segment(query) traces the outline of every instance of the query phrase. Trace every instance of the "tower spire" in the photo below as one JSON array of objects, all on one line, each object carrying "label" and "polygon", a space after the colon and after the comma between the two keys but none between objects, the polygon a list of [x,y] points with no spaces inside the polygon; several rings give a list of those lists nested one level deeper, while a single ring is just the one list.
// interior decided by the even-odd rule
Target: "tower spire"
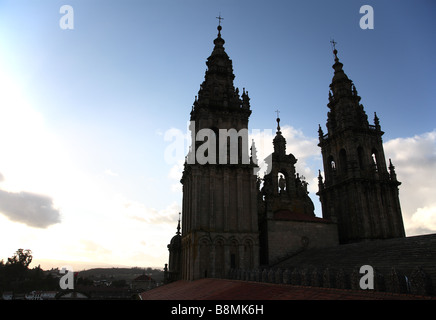
[{"label": "tower spire", "polygon": [[217,28],[218,30],[218,37],[221,37],[221,33],[220,32],[222,29],[221,24],[221,20],[223,20],[225,19],[221,17],[221,12],[218,17],[215,18],[219,20],[219,24]]},{"label": "tower spire", "polygon": [[368,128],[368,123],[367,116],[360,103],[360,97],[352,80],[348,78],[343,69],[343,65],[339,60],[337,54],[338,52],[336,48],[337,42],[332,39],[331,41],[334,57],[334,63],[332,66],[334,72],[330,86],[329,95],[329,101],[327,105],[331,111],[329,112],[327,126],[329,136],[347,127],[354,126],[362,128]]},{"label": "tower spire", "polygon": [[[235,113],[240,113],[249,116],[251,113],[248,92],[244,90],[241,97],[238,90],[234,85],[234,80],[235,76],[233,72],[232,61],[226,52],[224,47],[225,41],[221,36],[220,32],[222,29],[221,23],[223,19],[220,14],[217,18],[219,20],[218,31],[218,36],[213,40],[214,46],[211,54],[208,58],[206,62],[207,67],[204,80],[200,87],[197,98],[194,102],[194,106],[191,112],[191,121],[198,118],[200,109],[208,110],[212,112],[219,112],[223,109],[230,110]],[[197,126],[198,129],[203,129],[201,128]]]},{"label": "tower spire", "polygon": [[279,115],[280,111],[276,109],[277,117],[276,119],[277,123],[277,130],[276,135],[273,140],[274,149],[274,153],[280,156],[285,156],[286,154],[286,141],[281,132]]},{"label": "tower spire", "polygon": [[274,111],[277,113],[277,120],[276,118],[277,124],[277,133],[281,133],[280,128],[280,119],[279,115],[280,111],[278,110]]},{"label": "tower spire", "polygon": [[334,57],[335,55],[335,62],[338,62],[339,60],[337,56],[338,50],[337,52],[336,45],[338,43],[333,40],[335,39],[331,39],[330,43],[331,43],[333,51]]},{"label": "tower spire", "polygon": [[180,226],[181,219],[180,221],[181,212],[179,212],[179,216],[177,230],[176,235],[180,235],[181,234],[180,231],[181,227]]},{"label": "tower spire", "polygon": [[335,76],[337,73],[341,73],[342,78],[344,76],[348,79],[342,69],[343,65],[343,64],[339,62],[339,59],[337,55],[338,54],[338,50],[336,49],[336,45],[337,43],[333,38],[330,42],[332,46],[334,57],[335,64],[332,66],[335,71]]}]

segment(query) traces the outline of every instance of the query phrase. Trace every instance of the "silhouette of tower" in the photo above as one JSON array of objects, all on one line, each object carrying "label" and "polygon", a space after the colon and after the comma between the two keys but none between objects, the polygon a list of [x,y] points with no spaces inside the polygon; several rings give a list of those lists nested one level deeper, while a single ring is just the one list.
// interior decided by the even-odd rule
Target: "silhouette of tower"
[{"label": "silhouette of tower", "polygon": [[238,89],[234,87],[233,81],[235,77],[233,73],[232,61],[224,50],[224,40],[221,36],[222,26],[218,25],[218,37],[214,41],[214,48],[206,63],[207,67],[205,78],[195,99],[190,116],[190,127],[192,138],[192,144],[184,165],[183,175],[181,181],[183,185],[182,222],[182,278],[190,280],[206,277],[224,277],[231,268],[255,268],[258,264],[258,233],[256,179],[253,170],[256,166],[248,155],[248,120],[251,113],[248,93],[244,89],[241,97]]},{"label": "silhouette of tower", "polygon": [[166,270],[168,273],[165,280],[169,282],[180,279],[181,275],[181,235],[180,228],[181,230],[180,223],[180,212],[179,214],[179,218],[176,235],[171,239],[170,244],[168,244],[169,256],[168,270]]},{"label": "silhouette of tower", "polygon": [[323,217],[338,223],[339,243],[346,243],[374,239],[396,238],[405,236],[400,204],[398,187],[401,183],[396,178],[395,168],[389,160],[389,171],[388,173],[382,141],[382,137],[384,133],[381,129],[378,117],[374,114],[374,125],[370,125],[353,82],[349,79],[342,69],[343,65],[338,59],[336,47],[333,51],[335,57],[333,66],[334,74],[330,88],[329,94],[327,126],[327,134],[319,127],[319,146],[322,152],[325,181],[319,173],[319,194],[322,207]]}]

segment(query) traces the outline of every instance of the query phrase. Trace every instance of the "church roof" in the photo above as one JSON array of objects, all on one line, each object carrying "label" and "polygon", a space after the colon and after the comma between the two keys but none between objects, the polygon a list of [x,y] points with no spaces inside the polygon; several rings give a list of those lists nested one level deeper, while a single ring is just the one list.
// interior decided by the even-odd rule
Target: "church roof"
[{"label": "church roof", "polygon": [[375,270],[387,275],[395,268],[405,274],[412,274],[415,269],[420,268],[427,274],[434,286],[436,283],[436,234],[425,235],[388,239],[383,239],[346,244],[325,248],[313,248],[302,252],[276,265],[276,267],[284,269],[297,266],[301,268],[334,268],[346,270],[351,270],[364,265],[371,265]]},{"label": "church roof", "polygon": [[412,295],[384,293],[384,292],[327,288],[300,286],[235,280],[217,279],[206,278],[194,281],[187,281],[181,280],[149,290],[140,294],[141,300],[376,300],[399,300],[432,299],[427,297]]}]

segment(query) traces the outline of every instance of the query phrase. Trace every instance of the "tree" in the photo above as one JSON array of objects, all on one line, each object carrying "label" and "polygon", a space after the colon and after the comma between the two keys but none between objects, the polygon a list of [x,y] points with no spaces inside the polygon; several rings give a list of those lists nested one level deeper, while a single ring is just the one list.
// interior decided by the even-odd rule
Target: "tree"
[{"label": "tree", "polygon": [[32,261],[32,257],[31,250],[27,249],[26,250],[22,249],[18,249],[13,256],[9,258],[5,265],[5,273],[7,277],[11,280],[16,281],[23,280],[28,272],[28,267]]},{"label": "tree", "polygon": [[31,250],[27,249],[26,250],[22,249],[18,249],[15,253],[11,258],[8,258],[6,265],[15,265],[17,264],[25,268],[28,268],[33,258]]}]

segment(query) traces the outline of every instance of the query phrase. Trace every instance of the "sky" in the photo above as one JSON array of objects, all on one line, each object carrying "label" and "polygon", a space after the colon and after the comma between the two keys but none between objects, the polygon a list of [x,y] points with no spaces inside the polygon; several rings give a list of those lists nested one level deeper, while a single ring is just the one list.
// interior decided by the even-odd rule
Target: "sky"
[{"label": "sky", "polygon": [[[167,244],[175,233],[182,200],[180,180],[188,143],[187,124],[191,108],[204,77],[206,59],[211,54],[217,33],[217,16],[221,14],[225,48],[233,63],[236,87],[249,91],[252,113],[249,123],[249,130],[258,147],[260,160],[271,152],[276,123],[276,110],[280,110],[282,132],[287,140],[287,150],[297,158],[297,171],[306,177],[317,216],[321,216],[316,177],[322,166],[320,150],[317,144],[319,123],[325,131],[329,85],[333,75],[333,56],[330,40],[335,39],[339,58],[348,77],[353,80],[370,122],[376,111],[381,123],[386,159],[392,158],[400,182],[400,198],[407,237],[436,232],[436,201],[435,195],[436,167],[436,63],[436,5],[435,1],[341,0],[334,1],[240,0],[236,1],[170,0],[121,1],[83,0],[42,1],[0,0],[0,259],[6,260],[19,248],[33,250],[33,265],[47,269],[68,265],[74,268],[133,266],[162,268],[168,260]],[[373,7],[373,29],[361,29],[360,22],[367,12],[359,13],[364,4]],[[73,8],[73,16],[65,17],[72,12],[59,11],[65,4]]]}]

